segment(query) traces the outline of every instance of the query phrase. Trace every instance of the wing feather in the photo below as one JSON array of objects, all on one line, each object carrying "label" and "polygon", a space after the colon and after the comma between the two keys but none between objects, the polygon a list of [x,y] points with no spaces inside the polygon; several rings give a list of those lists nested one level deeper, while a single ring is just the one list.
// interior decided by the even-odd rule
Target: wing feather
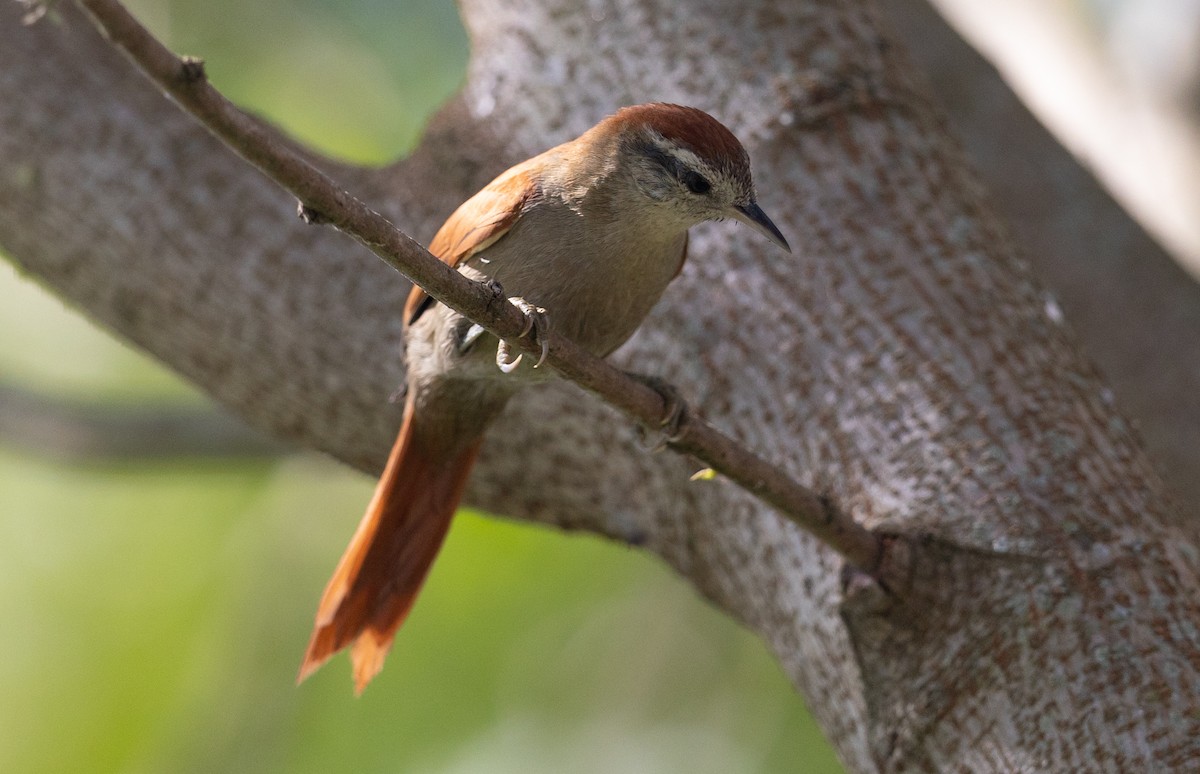
[{"label": "wing feather", "polygon": [[[430,252],[451,267],[457,268],[472,256],[492,245],[509,231],[538,193],[538,185],[533,171],[535,158],[509,169],[465,202],[446,220],[429,245]],[[414,285],[405,305],[404,318],[409,326],[435,301],[418,286]]]}]

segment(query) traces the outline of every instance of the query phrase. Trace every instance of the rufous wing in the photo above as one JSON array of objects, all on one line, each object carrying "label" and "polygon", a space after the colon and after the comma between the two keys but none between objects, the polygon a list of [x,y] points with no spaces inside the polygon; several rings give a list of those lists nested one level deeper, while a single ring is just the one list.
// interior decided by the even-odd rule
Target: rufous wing
[{"label": "rufous wing", "polygon": [[[511,168],[465,202],[446,220],[429,245],[429,251],[445,263],[456,268],[472,256],[493,244],[508,232],[538,193],[538,183],[535,171],[540,165],[540,156]],[[419,286],[414,285],[407,300],[404,311],[404,321],[410,326],[427,309],[432,305],[433,301]]]}]

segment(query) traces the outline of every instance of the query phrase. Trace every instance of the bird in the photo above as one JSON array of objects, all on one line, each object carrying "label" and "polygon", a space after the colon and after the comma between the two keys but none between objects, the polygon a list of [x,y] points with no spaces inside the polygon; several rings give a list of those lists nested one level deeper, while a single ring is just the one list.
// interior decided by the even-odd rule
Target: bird
[{"label": "bird", "polygon": [[[547,325],[600,358],[608,355],[632,335],[685,263],[689,228],[705,221],[731,218],[745,223],[788,252],[788,241],[757,203],[748,152],[729,129],[701,109],[666,103],[651,103],[622,108],[576,138],[509,168],[455,210],[432,239],[428,251],[472,280],[493,284],[538,322],[535,336]],[[337,652],[349,646],[356,693],[360,694],[382,667],[397,631],[408,615],[443,542],[490,423],[521,387],[553,377],[532,363],[508,359],[503,342],[414,286],[404,307],[406,373],[405,404],[400,429],[369,506],[322,595],[298,679],[300,683]]]}]

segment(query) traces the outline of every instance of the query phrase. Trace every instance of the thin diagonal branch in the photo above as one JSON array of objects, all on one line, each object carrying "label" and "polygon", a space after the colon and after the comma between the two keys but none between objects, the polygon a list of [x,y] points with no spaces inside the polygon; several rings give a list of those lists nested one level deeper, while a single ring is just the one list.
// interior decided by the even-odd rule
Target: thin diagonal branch
[{"label": "thin diagonal branch", "polygon": [[[526,315],[509,303],[496,303],[497,297],[485,286],[471,281],[429,254],[424,248],[307,162],[260,123],[234,106],[206,80],[200,60],[179,58],[159,42],[116,0],[79,0],[109,37],[140,69],[222,141],[299,200],[303,216],[336,226],[422,287],[428,294],[494,333],[533,354],[540,350],[539,344],[520,336],[526,327]],[[780,467],[766,461],[732,440],[693,412],[686,412],[671,447],[680,453],[689,454],[785,514],[794,523],[817,537],[858,567],[874,573],[882,564],[883,540],[826,499],[796,482]],[[562,337],[552,333],[547,337],[548,353],[546,360],[555,370],[645,425],[655,425],[668,409],[665,399],[656,390],[631,378]]]}]

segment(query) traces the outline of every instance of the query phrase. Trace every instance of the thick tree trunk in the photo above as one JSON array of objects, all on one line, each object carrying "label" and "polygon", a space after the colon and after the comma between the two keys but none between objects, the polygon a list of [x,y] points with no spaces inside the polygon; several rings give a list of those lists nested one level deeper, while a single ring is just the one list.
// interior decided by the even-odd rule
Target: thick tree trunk
[{"label": "thick tree trunk", "polygon": [[[800,257],[783,258],[727,226],[698,229],[684,274],[620,359],[624,365],[665,375],[711,417],[879,530],[913,537],[909,583],[884,592],[747,495],[722,483],[688,483],[686,461],[638,452],[630,429],[565,384],[523,395],[491,434],[468,499],[484,508],[640,541],[768,641],[852,770],[1149,770],[1200,759],[1200,549],[1182,530],[1131,431],[980,197],[957,149],[868,2],[698,2],[528,3],[474,0],[463,5],[475,52],[467,84],[412,157],[382,172],[329,166],[350,187],[421,239],[471,190],[505,165],[581,131],[617,105],[657,98],[696,104],[726,120],[751,148],[764,207],[776,214]],[[386,398],[401,379],[399,315],[408,284],[344,238],[288,220],[294,205],[165,101],[104,44],[72,5],[32,29],[18,27],[19,8],[0,4],[0,245],[22,267],[103,324],[160,358],[257,425],[372,471],[379,469],[399,417]]]},{"label": "thick tree trunk", "polygon": [[903,40],[931,80],[950,115],[950,121],[986,181],[997,207],[1010,223],[1039,280],[1052,292],[1090,359],[1094,360],[1115,392],[1120,407],[1136,420],[1149,450],[1171,490],[1188,506],[1186,527],[1200,533],[1200,365],[1200,286],[1124,212],[1096,179],[1058,143],[1005,86],[992,67],[955,34],[924,0],[888,0],[887,6]]}]

